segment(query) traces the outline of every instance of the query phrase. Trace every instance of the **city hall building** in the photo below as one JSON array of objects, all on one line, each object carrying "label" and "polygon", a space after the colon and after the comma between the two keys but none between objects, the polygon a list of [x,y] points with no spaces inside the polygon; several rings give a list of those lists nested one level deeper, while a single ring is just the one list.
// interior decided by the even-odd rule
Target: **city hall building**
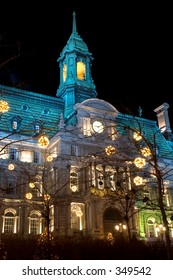
[{"label": "city hall building", "polygon": [[[53,236],[63,237],[90,236],[94,238],[116,238],[121,234],[125,237],[134,235],[138,238],[154,240],[161,237],[165,230],[163,223],[158,196],[162,199],[167,218],[171,237],[173,237],[173,175],[171,171],[173,167],[173,140],[168,113],[169,104],[165,103],[155,109],[156,117],[155,121],[143,118],[141,114],[134,116],[120,112],[111,104],[100,98],[93,80],[91,68],[93,58],[86,44],[77,32],[75,12],[73,13],[72,32],[58,59],[60,74],[60,81],[56,96],[50,96],[6,86],[0,84],[0,235],[15,235],[25,237],[39,236],[47,227]],[[157,170],[162,170],[161,184],[158,192]]]}]

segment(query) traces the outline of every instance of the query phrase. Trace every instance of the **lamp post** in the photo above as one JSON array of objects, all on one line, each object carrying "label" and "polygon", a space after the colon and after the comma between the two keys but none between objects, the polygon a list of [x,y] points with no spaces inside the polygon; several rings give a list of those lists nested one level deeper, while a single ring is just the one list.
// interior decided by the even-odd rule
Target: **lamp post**
[{"label": "lamp post", "polygon": [[162,224],[159,224],[156,228],[157,237],[163,241],[164,240],[164,236],[166,229]]},{"label": "lamp post", "polygon": [[115,225],[115,229],[117,233],[118,231],[119,236],[123,236],[123,232],[126,231],[127,227],[126,225],[122,223],[119,223]]}]

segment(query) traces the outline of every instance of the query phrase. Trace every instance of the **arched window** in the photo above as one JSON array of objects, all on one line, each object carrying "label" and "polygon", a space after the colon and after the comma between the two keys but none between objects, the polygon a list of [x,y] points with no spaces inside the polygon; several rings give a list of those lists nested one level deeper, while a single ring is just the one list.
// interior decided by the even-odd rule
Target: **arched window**
[{"label": "arched window", "polygon": [[41,234],[42,232],[42,216],[40,212],[38,211],[33,211],[35,210],[31,211],[29,219],[29,234],[34,235]]},{"label": "arched window", "polygon": [[2,233],[9,234],[11,234],[16,233],[17,229],[17,221],[16,210],[12,209],[13,208],[9,208],[4,211],[3,220]]},{"label": "arched window", "polygon": [[149,219],[148,217],[147,224],[147,237],[152,238],[156,237],[156,231],[155,218],[151,217]]},{"label": "arched window", "polygon": [[84,228],[84,204],[80,203],[76,203],[72,202],[71,205],[71,228],[74,230],[83,230]]}]

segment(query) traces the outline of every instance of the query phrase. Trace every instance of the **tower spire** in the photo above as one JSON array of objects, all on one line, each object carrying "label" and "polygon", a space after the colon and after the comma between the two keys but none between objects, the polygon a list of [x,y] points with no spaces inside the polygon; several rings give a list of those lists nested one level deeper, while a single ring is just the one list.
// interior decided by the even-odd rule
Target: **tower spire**
[{"label": "tower spire", "polygon": [[73,33],[77,33],[76,20],[76,14],[74,10],[73,12],[73,24],[72,31]]}]

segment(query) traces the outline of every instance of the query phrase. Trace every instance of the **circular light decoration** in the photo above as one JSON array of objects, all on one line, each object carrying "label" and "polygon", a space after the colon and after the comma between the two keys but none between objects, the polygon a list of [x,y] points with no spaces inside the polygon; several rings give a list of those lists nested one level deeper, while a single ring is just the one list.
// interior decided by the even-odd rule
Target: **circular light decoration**
[{"label": "circular light decoration", "polygon": [[151,156],[151,152],[149,148],[145,147],[141,149],[142,155],[146,157]]},{"label": "circular light decoration", "polygon": [[14,170],[15,167],[14,164],[9,164],[8,166],[8,170]]},{"label": "circular light decoration", "polygon": [[49,140],[47,136],[41,136],[38,140],[38,142],[39,146],[44,147],[44,148],[48,146],[49,144]]},{"label": "circular light decoration", "polygon": [[77,186],[76,185],[72,185],[74,186],[71,186],[71,190],[74,192],[78,191],[77,190]]},{"label": "circular light decoration", "polygon": [[105,153],[108,155],[116,154],[115,153],[116,150],[115,147],[111,146],[107,146],[105,149]]},{"label": "circular light decoration", "polygon": [[32,200],[32,193],[26,193],[25,197],[30,200],[31,198]]},{"label": "circular light decoration", "polygon": [[141,134],[138,132],[134,132],[133,137],[136,141],[140,141],[142,138]]},{"label": "circular light decoration", "polygon": [[137,185],[142,185],[143,181],[143,178],[139,176],[136,176],[134,179],[134,180],[135,185],[139,186]]},{"label": "circular light decoration", "polygon": [[0,113],[3,113],[8,112],[9,109],[8,102],[4,101],[5,100],[0,100]]},{"label": "circular light decoration", "polygon": [[50,195],[49,194],[45,194],[44,196],[44,200],[47,200],[45,201],[50,200]]},{"label": "circular light decoration", "polygon": [[30,188],[34,188],[35,186],[36,185],[32,182],[30,182],[29,185]]},{"label": "circular light decoration", "polygon": [[47,160],[48,162],[52,162],[53,160],[53,158],[50,154],[48,157],[47,155]]},{"label": "circular light decoration", "polygon": [[138,157],[138,159],[137,157],[134,161],[134,164],[139,168],[143,168],[146,164],[146,160],[143,158]]}]

